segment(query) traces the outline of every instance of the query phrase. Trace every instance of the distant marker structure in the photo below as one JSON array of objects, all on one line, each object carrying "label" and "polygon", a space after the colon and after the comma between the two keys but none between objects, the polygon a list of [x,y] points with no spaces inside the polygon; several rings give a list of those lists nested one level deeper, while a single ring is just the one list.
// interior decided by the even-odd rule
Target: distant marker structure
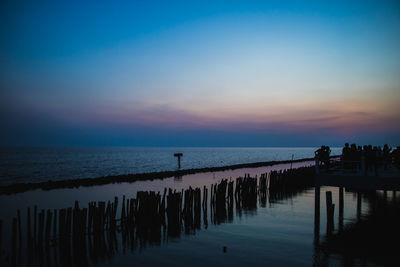
[{"label": "distant marker structure", "polygon": [[183,155],[183,153],[174,153],[174,157],[177,157],[178,161],[178,167],[180,170],[181,166],[181,162],[180,164],[181,161],[180,160]]}]

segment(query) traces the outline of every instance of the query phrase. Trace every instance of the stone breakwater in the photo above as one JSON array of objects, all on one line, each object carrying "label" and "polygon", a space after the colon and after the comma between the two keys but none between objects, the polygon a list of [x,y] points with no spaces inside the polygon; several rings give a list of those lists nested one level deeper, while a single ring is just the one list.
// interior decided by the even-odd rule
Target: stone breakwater
[{"label": "stone breakwater", "polygon": [[310,161],[314,160],[314,158],[302,158],[304,159],[277,161],[273,161],[238,164],[226,166],[198,168],[180,170],[130,174],[126,174],[111,176],[107,176],[95,178],[89,178],[73,179],[58,181],[51,181],[35,183],[17,183],[8,185],[0,186],[0,194],[12,194],[26,192],[26,191],[39,189],[46,190],[69,188],[77,188],[81,186],[87,187],[89,186],[102,185],[114,183],[133,182],[138,181],[159,179],[161,180],[166,178],[175,177],[199,173],[213,172],[246,168],[253,168],[283,164]]}]

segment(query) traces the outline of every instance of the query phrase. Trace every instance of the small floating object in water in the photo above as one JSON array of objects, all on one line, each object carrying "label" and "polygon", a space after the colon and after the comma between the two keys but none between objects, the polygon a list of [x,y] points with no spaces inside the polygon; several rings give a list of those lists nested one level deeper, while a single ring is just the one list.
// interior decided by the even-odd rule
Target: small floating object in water
[{"label": "small floating object in water", "polygon": [[223,248],[223,252],[226,253],[227,251],[227,246],[224,246]]}]

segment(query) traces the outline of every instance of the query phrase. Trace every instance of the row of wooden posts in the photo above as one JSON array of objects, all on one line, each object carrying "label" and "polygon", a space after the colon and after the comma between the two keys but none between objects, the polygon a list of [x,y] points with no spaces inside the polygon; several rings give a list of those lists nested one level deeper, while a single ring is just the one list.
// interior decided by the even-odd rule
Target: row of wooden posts
[{"label": "row of wooden posts", "polygon": [[[192,233],[201,228],[201,217],[203,217],[203,227],[208,228],[207,209],[209,202],[211,221],[214,225],[233,220],[233,208],[235,203],[238,216],[242,210],[251,210],[256,209],[258,196],[261,204],[265,205],[267,197],[274,201],[279,197],[292,196],[309,185],[309,179],[313,179],[313,167],[309,167],[277,172],[273,171],[258,178],[247,175],[232,180],[224,179],[217,183],[211,185],[210,198],[208,203],[208,188],[204,185],[202,193],[200,188],[190,188],[179,191],[166,188],[162,194],[151,191],[141,191],[137,192],[136,198],[127,198],[123,195],[121,204],[116,196],[113,201],[88,202],[88,207],[80,207],[78,200],[73,207],[50,210],[39,210],[35,204],[31,217],[31,208],[27,208],[26,235],[28,254],[33,260],[44,261],[42,253],[46,254],[51,247],[56,252],[58,247],[60,263],[66,266],[87,264],[87,253],[94,263],[108,255],[113,255],[118,249],[117,232],[121,233],[123,249],[128,248],[133,249],[138,245],[142,247],[149,243],[157,244],[167,237],[178,237],[183,229],[186,234]],[[21,214],[19,209],[16,218],[12,219],[11,265],[18,265],[17,255],[22,243]],[[1,246],[3,222],[0,220],[0,252]],[[116,217],[119,209],[119,218]],[[73,262],[70,261],[73,254]]]}]

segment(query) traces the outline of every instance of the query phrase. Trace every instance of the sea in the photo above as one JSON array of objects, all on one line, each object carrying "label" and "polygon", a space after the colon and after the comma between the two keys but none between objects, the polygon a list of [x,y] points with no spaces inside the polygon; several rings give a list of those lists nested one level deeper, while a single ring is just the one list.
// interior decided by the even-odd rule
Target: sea
[{"label": "sea", "polygon": [[[285,189],[276,193],[269,191],[264,199],[259,196],[254,207],[235,205],[219,211],[224,217],[217,217],[210,200],[212,186],[226,179],[234,181],[243,176],[257,177],[270,172],[313,165],[313,160],[260,167],[190,174],[179,177],[68,188],[31,190],[20,193],[0,195],[0,266],[172,266],[371,266],[396,265],[395,255],[392,251],[384,252],[383,256],[375,251],[387,242],[379,242],[374,246],[373,238],[366,240],[366,248],[359,249],[355,246],[330,246],[332,237],[340,237],[342,233],[352,234],[351,227],[363,221],[369,225],[370,218],[385,205],[399,206],[399,199],[395,192],[357,192],[343,188],[325,186]],[[1,175],[3,182],[52,180],[82,177],[94,177],[112,174],[137,173],[177,169],[177,161],[173,154],[177,152],[183,153],[181,169],[218,166],[265,161],[298,159],[313,157],[315,148],[143,148],[118,147],[114,148],[1,148]],[[79,207],[85,209],[92,203],[115,203],[115,197],[119,199],[116,219],[122,218],[122,208],[126,199],[136,199],[140,191],[151,191],[163,194],[165,187],[177,192],[191,188],[199,188],[203,194],[206,187],[208,196],[203,204],[200,218],[193,215],[193,222],[198,222],[197,226],[186,230],[192,219],[183,218],[180,232],[170,233],[168,227],[144,236],[119,226],[113,235],[106,231],[104,235],[86,234],[84,239],[78,242],[74,239],[65,246],[61,246],[61,209]],[[332,227],[328,227],[326,200],[329,191],[335,208]],[[382,228],[366,228],[368,234],[381,234]],[[39,230],[50,224],[50,231],[40,234]],[[398,240],[398,232],[390,232],[392,240]],[[340,148],[332,148],[332,155],[340,154]],[[54,214],[56,226],[48,219],[50,214]],[[387,230],[381,236],[387,236]]]},{"label": "sea", "polygon": [[[316,147],[1,147],[0,152],[0,185],[19,183],[53,181],[82,178],[94,178],[111,175],[143,173],[174,170],[178,169],[177,158],[173,157],[175,152],[183,153],[181,160],[181,169],[185,169],[224,166],[236,164],[309,158],[313,158]],[[331,155],[337,155],[341,153],[341,148],[331,148]]]}]

